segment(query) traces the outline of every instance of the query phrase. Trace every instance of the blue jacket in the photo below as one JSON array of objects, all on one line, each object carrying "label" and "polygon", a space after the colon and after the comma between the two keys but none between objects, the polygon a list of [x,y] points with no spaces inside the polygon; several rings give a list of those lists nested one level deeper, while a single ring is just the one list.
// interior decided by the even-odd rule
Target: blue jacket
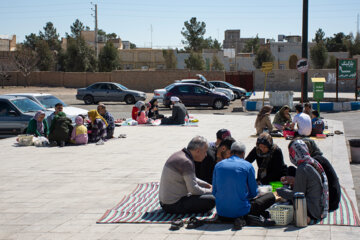
[{"label": "blue jacket", "polygon": [[234,155],[231,157],[216,164],[213,175],[213,194],[216,199],[216,207],[218,215],[223,216],[221,217],[236,218],[248,214],[250,210],[251,205],[249,200],[258,195],[257,185],[255,177],[255,171],[251,163]]}]

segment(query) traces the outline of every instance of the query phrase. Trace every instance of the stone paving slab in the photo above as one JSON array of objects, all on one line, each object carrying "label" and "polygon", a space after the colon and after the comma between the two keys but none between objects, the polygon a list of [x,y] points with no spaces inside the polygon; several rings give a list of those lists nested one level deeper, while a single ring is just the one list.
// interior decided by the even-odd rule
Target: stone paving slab
[{"label": "stone paving slab", "polygon": [[[214,142],[216,131],[221,128],[229,128],[234,138],[246,144],[248,153],[256,143],[256,137],[251,137],[255,132],[254,126],[255,116],[233,115],[199,115],[199,127],[164,126],[154,127],[137,126],[116,128],[115,137],[122,133],[127,134],[127,138],[110,140],[101,146],[91,145],[59,148],[14,147],[15,138],[0,140],[0,169],[0,239],[167,239],[305,239],[341,239],[359,239],[360,227],[328,226],[310,226],[304,229],[277,227],[272,228],[246,227],[239,231],[232,231],[230,224],[207,225],[195,230],[182,229],[176,232],[169,232],[169,224],[99,224],[95,223],[106,211],[114,206],[139,183],[159,181],[163,165],[169,156],[187,145],[191,138],[196,135],[202,135]],[[356,200],[344,135],[338,135],[322,140],[317,140],[318,145],[335,168],[339,176],[341,185],[345,187],[355,206]],[[287,147],[289,141],[277,138],[273,141],[282,148],[286,163],[290,165]],[[342,122],[328,120],[330,131],[343,129]]]}]

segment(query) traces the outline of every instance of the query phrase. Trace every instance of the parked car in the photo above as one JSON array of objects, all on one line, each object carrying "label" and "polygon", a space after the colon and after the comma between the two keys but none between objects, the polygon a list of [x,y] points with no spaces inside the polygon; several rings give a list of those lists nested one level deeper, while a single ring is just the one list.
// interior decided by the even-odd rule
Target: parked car
[{"label": "parked car", "polygon": [[164,102],[164,106],[170,107],[171,104],[170,100],[171,96],[178,96],[185,106],[199,106],[212,107],[215,109],[221,109],[229,105],[230,99],[223,93],[212,91],[205,87],[201,85],[189,83],[174,83],[165,95]]},{"label": "parked car", "polygon": [[63,111],[73,122],[74,124],[76,116],[80,114],[85,115],[86,117],[88,110],[80,108],[69,106],[63,102],[63,101],[56,97],[50,94],[42,93],[13,93],[11,94],[7,94],[5,95],[12,96],[19,96],[26,97],[33,101],[42,106],[47,110],[53,112],[55,111],[55,106],[58,102],[63,104]]},{"label": "parked car", "polygon": [[118,83],[108,82],[99,82],[91,85],[86,88],[81,88],[77,89],[76,99],[85,101],[83,102],[88,105],[100,102],[125,102],[128,104],[133,104],[139,100],[144,101],[146,98],[146,93],[139,91],[135,90],[131,90],[122,85]]},{"label": "parked car", "polygon": [[233,101],[236,99],[235,96],[234,92],[230,89],[222,88],[218,88],[216,87],[211,83],[209,81],[196,79],[182,79],[184,80],[179,80],[175,82],[186,83],[192,83],[201,85],[207,88],[212,91],[220,92],[225,94],[229,99]]},{"label": "parked car", "polygon": [[0,133],[1,137],[8,137],[16,135],[25,133],[29,122],[33,117],[37,111],[42,110],[47,115],[51,114],[51,113],[35,102],[25,97],[10,96],[4,95],[0,95]]},{"label": "parked car", "polygon": [[167,86],[163,89],[156,89],[154,90],[154,94],[153,98],[157,99],[159,103],[163,103],[163,98],[164,100],[165,95],[170,88],[171,90],[171,87],[176,83],[172,83],[174,84],[171,84]]},{"label": "parked car", "polygon": [[246,97],[246,93],[247,91],[243,88],[235,86],[227,82],[223,81],[208,81],[211,83],[216,87],[224,88],[229,89],[230,89],[234,92],[236,99],[239,99],[244,96],[245,97]]}]

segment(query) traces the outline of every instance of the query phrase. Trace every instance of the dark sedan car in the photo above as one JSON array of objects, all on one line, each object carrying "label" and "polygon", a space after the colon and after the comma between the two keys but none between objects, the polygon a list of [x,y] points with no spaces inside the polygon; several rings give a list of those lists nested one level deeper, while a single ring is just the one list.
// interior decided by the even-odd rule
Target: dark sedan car
[{"label": "dark sedan car", "polygon": [[146,93],[139,91],[129,89],[122,85],[118,83],[108,82],[99,82],[91,85],[86,88],[81,88],[77,89],[76,99],[85,101],[83,102],[88,105],[100,102],[125,102],[128,104],[133,104],[140,100],[142,101],[146,99]]},{"label": "dark sedan car", "polygon": [[209,81],[215,86],[221,88],[225,88],[230,89],[234,92],[236,99],[239,99],[244,96],[244,97],[248,97],[246,95],[246,90],[243,88],[235,86],[227,82],[223,81]]},{"label": "dark sedan car", "polygon": [[164,105],[168,107],[171,105],[170,100],[171,96],[178,96],[185,106],[199,106],[212,107],[215,109],[221,109],[229,105],[230,100],[224,93],[213,92],[206,88],[202,86],[197,84],[185,83],[175,83],[167,92],[164,98]]}]

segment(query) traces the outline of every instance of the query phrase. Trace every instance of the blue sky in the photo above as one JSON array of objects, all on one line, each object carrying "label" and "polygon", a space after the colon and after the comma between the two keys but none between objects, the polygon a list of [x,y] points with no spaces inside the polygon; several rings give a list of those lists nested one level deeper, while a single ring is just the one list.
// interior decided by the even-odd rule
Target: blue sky
[{"label": "blue sky", "polygon": [[[222,42],[224,38],[224,31],[228,29],[241,29],[241,37],[255,37],[257,33],[260,37],[277,39],[277,34],[292,35],[302,35],[302,0],[258,0],[248,1],[238,0],[218,1],[200,0],[194,1],[184,0],[180,1],[162,0],[147,1],[143,0],[91,0],[98,5],[98,26],[108,33],[114,32],[120,36],[122,40],[128,40],[134,43],[139,47],[151,47],[151,24],[152,26],[152,46],[164,48],[173,47],[183,48],[181,42],[184,38],[180,33],[185,22],[194,17],[206,23],[206,37],[216,38]],[[22,42],[29,33],[38,33],[45,25],[50,20],[63,38],[66,32],[70,32],[70,26],[77,18],[92,29],[94,28],[94,19],[91,15],[91,1],[77,0],[46,0],[16,0],[10,1],[2,0],[0,10],[0,34],[5,35],[17,34],[17,42]],[[340,32],[347,34],[356,32],[357,20],[357,15],[360,11],[360,5],[359,0],[309,0],[309,40],[313,39],[316,30],[321,27],[327,36],[331,36],[335,33]]]}]

